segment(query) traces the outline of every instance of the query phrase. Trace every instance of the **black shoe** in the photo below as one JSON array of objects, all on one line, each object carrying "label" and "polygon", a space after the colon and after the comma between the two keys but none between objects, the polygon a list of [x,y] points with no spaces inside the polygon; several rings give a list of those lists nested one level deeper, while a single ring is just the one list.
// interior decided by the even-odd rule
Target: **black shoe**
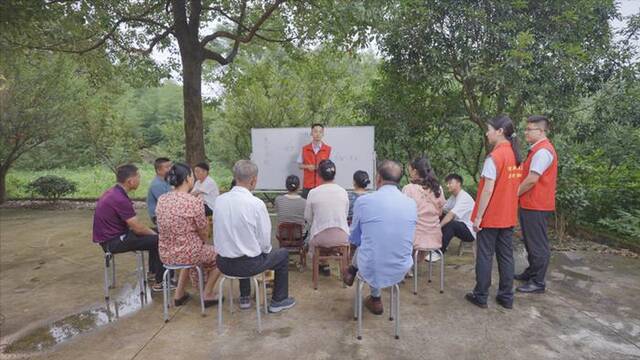
[{"label": "black shoe", "polygon": [[332,274],[331,273],[329,265],[319,265],[319,273],[324,276],[327,277],[328,277]]},{"label": "black shoe", "polygon": [[190,294],[187,292],[186,291],[182,297],[178,299],[174,299],[174,305],[177,307],[184,305],[190,298]]},{"label": "black shoe", "polygon": [[349,266],[343,274],[342,273],[343,283],[347,286],[351,286],[353,285],[358,269],[353,266]]},{"label": "black shoe", "polygon": [[530,279],[529,275],[526,272],[522,272],[524,273],[514,275],[514,279],[520,281],[529,281]]},{"label": "black shoe", "polygon": [[545,291],[545,286],[541,286],[536,284],[532,282],[528,282],[527,284],[520,286],[516,288],[516,291],[524,293],[544,293]]},{"label": "black shoe", "polygon": [[476,295],[472,293],[468,293],[465,295],[465,299],[471,303],[481,308],[486,308],[488,307],[486,303],[482,303],[476,296]]},{"label": "black shoe", "polygon": [[510,301],[504,300],[498,297],[496,297],[496,302],[501,306],[504,308],[508,309],[512,309],[513,307],[513,301]]}]

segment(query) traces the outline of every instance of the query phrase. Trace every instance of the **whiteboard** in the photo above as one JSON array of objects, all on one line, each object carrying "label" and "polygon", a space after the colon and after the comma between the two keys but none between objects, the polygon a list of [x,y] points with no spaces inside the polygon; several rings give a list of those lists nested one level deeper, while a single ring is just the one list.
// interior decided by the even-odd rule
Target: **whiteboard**
[{"label": "whiteboard", "polygon": [[[251,136],[252,150],[251,159],[259,168],[257,190],[285,190],[285,181],[287,176],[292,174],[299,176],[302,185],[303,178],[302,171],[298,167],[297,160],[303,146],[311,142],[311,128],[262,128],[258,129],[251,129]],[[373,182],[369,185],[370,189],[375,181],[375,174],[376,158],[374,148],[374,126],[354,126],[352,127],[343,127],[325,128],[323,141],[332,147],[331,158],[336,164],[336,183],[347,189],[353,189],[353,173],[358,170],[366,170]]]}]

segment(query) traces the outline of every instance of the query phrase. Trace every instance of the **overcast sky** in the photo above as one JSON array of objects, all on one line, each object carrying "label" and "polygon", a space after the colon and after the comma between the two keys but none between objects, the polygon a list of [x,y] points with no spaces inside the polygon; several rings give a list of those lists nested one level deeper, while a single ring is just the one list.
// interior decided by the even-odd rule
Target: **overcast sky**
[{"label": "overcast sky", "polygon": [[[617,2],[620,12],[623,17],[627,17],[640,11],[640,0],[618,0]],[[223,90],[219,84],[210,82],[203,80],[202,89],[204,97],[215,97],[221,95]],[[168,51],[163,52],[155,51],[155,49],[151,56],[159,62],[165,62],[170,55]],[[624,26],[623,20],[614,20],[611,24],[616,31]],[[181,84],[181,77],[179,73],[173,73],[171,78]]]}]

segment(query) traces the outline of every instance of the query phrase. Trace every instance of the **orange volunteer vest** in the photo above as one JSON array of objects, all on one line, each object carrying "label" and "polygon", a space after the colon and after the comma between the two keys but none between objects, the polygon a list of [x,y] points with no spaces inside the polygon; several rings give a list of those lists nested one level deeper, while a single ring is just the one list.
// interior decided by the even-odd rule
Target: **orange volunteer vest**
[{"label": "orange volunteer vest", "polygon": [[[328,145],[323,143],[320,149],[316,155],[313,150],[312,144],[310,143],[302,147],[302,154],[303,164],[308,165],[313,164],[317,166],[321,161],[330,158],[331,151],[331,147]],[[320,177],[318,172],[305,169],[303,172],[303,188],[311,189],[316,187],[323,183]]]},{"label": "orange volunteer vest", "polygon": [[[516,166],[515,155],[511,147],[510,142],[506,141],[496,145],[490,155],[496,165],[496,177],[494,189],[480,225],[483,228],[508,228],[516,225],[517,219],[518,198],[517,193],[519,185],[522,179],[522,168]],[[475,220],[478,210],[479,200],[485,184],[485,180],[483,176],[479,183],[476,202],[473,210],[471,219]]]},{"label": "orange volunteer vest", "polygon": [[529,191],[521,195],[519,202],[521,208],[529,210],[548,211],[555,211],[555,199],[557,176],[557,156],[554,147],[548,139],[544,139],[533,146],[526,160],[523,164],[523,172],[524,176],[529,175],[532,159],[536,152],[542,149],[548,150],[553,156],[553,161],[549,168],[541,175],[536,183]]}]

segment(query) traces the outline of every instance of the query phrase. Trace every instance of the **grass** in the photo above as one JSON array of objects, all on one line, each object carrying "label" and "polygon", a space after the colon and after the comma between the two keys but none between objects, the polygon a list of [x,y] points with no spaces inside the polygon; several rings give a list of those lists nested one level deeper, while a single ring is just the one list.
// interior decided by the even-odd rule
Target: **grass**
[{"label": "grass", "polygon": [[[32,181],[42,176],[49,175],[54,175],[59,176],[76,183],[77,189],[75,193],[65,196],[65,198],[92,199],[97,199],[105,190],[114,185],[115,181],[115,175],[111,170],[103,166],[97,166],[85,168],[71,169],[62,168],[47,170],[36,171],[13,169],[9,171],[6,181],[8,199],[38,197],[38,194],[31,194],[27,189],[27,185]],[[142,199],[146,198],[148,187],[155,174],[153,166],[149,164],[139,165],[141,176],[141,182],[139,188],[128,195],[134,199]],[[227,190],[232,178],[230,170],[212,163],[210,175],[217,183],[221,190]]]}]

